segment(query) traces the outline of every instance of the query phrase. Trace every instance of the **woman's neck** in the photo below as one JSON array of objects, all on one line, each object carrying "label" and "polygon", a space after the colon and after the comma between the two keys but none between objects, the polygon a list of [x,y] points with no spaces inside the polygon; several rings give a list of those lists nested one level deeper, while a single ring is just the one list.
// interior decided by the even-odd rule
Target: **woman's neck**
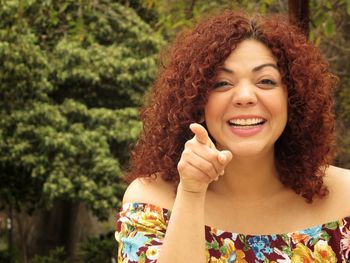
[{"label": "woman's neck", "polygon": [[236,201],[243,200],[246,202],[252,201],[252,202],[263,199],[269,198],[285,188],[281,182],[277,171],[274,158],[242,158],[234,157],[230,163],[227,166],[225,170],[225,174],[216,181],[210,184],[209,190],[218,194],[226,196],[228,198],[238,200]]}]

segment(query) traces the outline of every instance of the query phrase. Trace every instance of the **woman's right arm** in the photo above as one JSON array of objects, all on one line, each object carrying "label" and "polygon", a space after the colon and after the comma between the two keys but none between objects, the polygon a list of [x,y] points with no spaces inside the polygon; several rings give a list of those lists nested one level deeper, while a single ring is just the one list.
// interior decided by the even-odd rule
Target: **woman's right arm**
[{"label": "woman's right arm", "polygon": [[205,248],[205,224],[204,220],[205,202],[206,193],[208,186],[213,180],[217,180],[219,175],[223,174],[225,165],[231,160],[232,156],[230,152],[226,151],[221,152],[216,149],[207,132],[204,127],[198,124],[193,124],[189,127],[195,135],[192,139],[185,143],[185,147],[178,165],[180,180],[177,191],[177,195],[172,209],[172,213],[161,250],[159,258],[157,262],[162,263],[185,262],[202,263],[206,261]]},{"label": "woman's right arm", "polygon": [[181,184],[179,184],[177,195],[173,206],[172,213],[160,253],[158,261],[159,263],[166,262],[198,262],[202,263],[205,262],[205,234],[204,211],[205,193],[195,193],[186,191],[182,189]]},{"label": "woman's right arm", "polygon": [[163,236],[157,259],[157,263],[190,262],[198,262],[202,263],[206,261],[205,248],[205,226],[204,217],[206,192],[209,184],[223,173],[225,167],[232,157],[231,153],[227,151],[218,151],[210,139],[205,128],[198,124],[193,124],[189,127],[195,135],[192,139],[186,142],[185,147],[178,165],[178,170],[180,179],[175,200],[169,197],[169,192],[172,192],[164,182],[158,178],[156,183],[142,183],[140,180],[134,181],[128,189],[124,197],[124,203],[137,202],[149,203],[157,205],[161,207],[168,207],[172,210],[170,219],[164,236]]}]

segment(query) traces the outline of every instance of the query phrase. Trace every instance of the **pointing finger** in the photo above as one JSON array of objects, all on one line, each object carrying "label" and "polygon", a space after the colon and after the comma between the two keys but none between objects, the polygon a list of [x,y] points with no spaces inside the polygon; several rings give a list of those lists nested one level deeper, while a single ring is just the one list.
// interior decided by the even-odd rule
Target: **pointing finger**
[{"label": "pointing finger", "polygon": [[193,123],[189,125],[191,130],[195,135],[196,140],[201,143],[205,145],[212,146],[212,142],[209,137],[208,134],[208,133],[205,128],[201,125],[197,123]]}]

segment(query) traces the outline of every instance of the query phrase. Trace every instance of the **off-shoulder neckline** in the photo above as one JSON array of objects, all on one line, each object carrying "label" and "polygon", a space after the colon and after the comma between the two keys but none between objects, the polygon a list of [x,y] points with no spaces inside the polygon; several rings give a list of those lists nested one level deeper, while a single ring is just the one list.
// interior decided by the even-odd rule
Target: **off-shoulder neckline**
[{"label": "off-shoulder neckline", "polygon": [[[293,234],[297,234],[302,232],[304,233],[309,231],[313,229],[324,229],[326,225],[330,226],[334,226],[335,223],[338,227],[332,230],[335,230],[339,228],[339,222],[347,221],[350,225],[350,215],[337,219],[338,220],[333,220],[323,223],[305,228],[298,230],[293,231],[284,233],[268,234],[246,234],[229,231],[223,230],[216,227],[205,225],[205,229],[210,231],[211,232],[222,233],[226,233],[239,236],[251,237],[258,236],[272,237],[281,236],[292,236]],[[127,202],[129,203],[124,203],[120,209],[122,211],[128,207],[133,206],[152,206],[162,210],[163,214],[168,215],[166,214],[171,214],[171,210],[166,208],[160,207],[160,206],[148,203],[136,202]],[[167,218],[169,220],[170,218],[171,217]]]}]

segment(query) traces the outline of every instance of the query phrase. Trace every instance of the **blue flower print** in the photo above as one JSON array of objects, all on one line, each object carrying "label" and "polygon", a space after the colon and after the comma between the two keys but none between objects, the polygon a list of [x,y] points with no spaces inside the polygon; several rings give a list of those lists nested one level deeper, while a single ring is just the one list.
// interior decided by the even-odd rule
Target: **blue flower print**
[{"label": "blue flower print", "polygon": [[270,246],[270,242],[267,236],[254,236],[250,238],[249,237],[248,242],[252,249],[256,257],[260,260],[264,260],[265,258],[264,252],[265,254],[269,254],[273,253],[273,249]]},{"label": "blue flower print", "polygon": [[315,226],[317,227],[306,228],[308,229],[302,230],[299,232],[302,234],[309,235],[311,237],[316,237],[320,234],[322,230],[322,226]]},{"label": "blue flower print", "polygon": [[257,258],[257,259],[262,260],[266,259],[265,258],[264,254],[259,251],[255,254]]},{"label": "blue flower print", "polygon": [[267,254],[271,254],[273,251],[274,250],[270,247],[265,247],[263,250],[263,252]]},{"label": "blue flower print", "polygon": [[298,233],[306,235],[310,237],[310,241],[309,239],[308,243],[312,243],[318,239],[321,236],[322,232],[322,227],[321,225],[319,226],[313,227],[302,230]]},{"label": "blue flower print", "polygon": [[127,258],[128,258],[132,261],[138,261],[138,257],[137,253],[141,246],[142,247],[148,240],[147,236],[146,238],[142,233],[137,233],[134,237],[128,238],[122,238],[120,242],[124,244],[122,252],[123,254],[127,254]]}]

